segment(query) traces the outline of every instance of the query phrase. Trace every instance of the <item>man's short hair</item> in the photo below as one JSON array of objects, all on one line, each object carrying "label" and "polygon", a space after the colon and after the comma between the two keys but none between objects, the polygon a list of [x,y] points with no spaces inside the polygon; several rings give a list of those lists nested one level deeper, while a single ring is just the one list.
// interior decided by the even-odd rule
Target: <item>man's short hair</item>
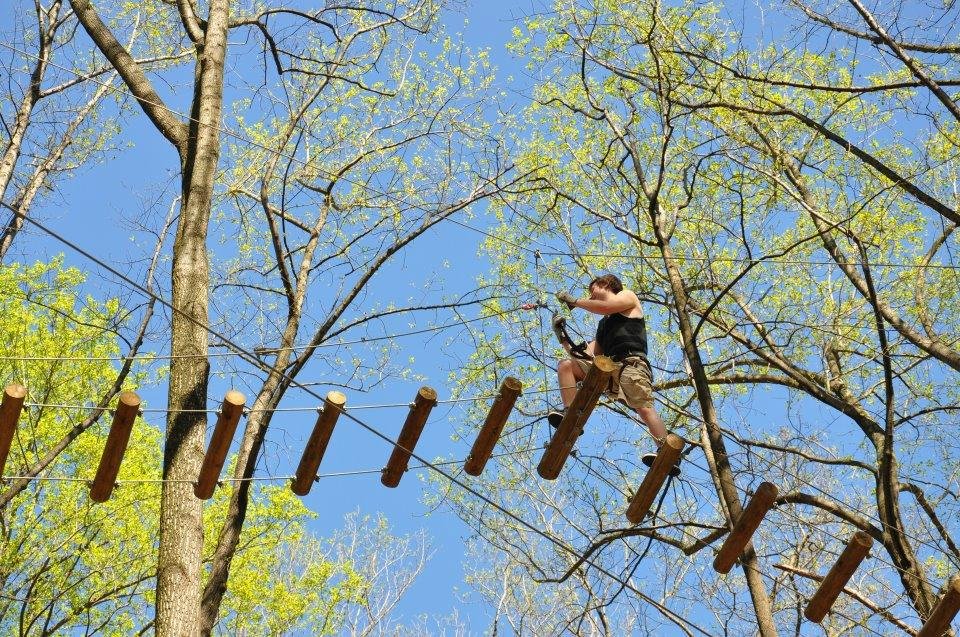
[{"label": "man's short hair", "polygon": [[594,278],[589,284],[588,289],[592,288],[595,285],[601,288],[609,290],[614,293],[618,293],[624,289],[624,287],[620,279],[616,276],[612,274],[606,274]]}]

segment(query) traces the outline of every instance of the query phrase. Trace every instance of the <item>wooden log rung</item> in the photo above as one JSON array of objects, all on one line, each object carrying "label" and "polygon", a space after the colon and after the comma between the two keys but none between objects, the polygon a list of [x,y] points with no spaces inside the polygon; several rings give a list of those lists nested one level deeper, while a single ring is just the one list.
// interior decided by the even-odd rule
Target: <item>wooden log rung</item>
[{"label": "wooden log rung", "polygon": [[135,420],[138,414],[141,401],[136,393],[129,391],[125,391],[120,393],[108,436],[103,450],[96,474],[90,486],[90,498],[96,502],[104,502],[108,500],[116,484],[116,480],[129,440]]},{"label": "wooden log rung", "polygon": [[307,495],[312,487],[329,441],[339,416],[343,410],[346,400],[345,395],[337,391],[330,391],[327,395],[312,432],[298,466],[295,477],[291,484],[291,488],[294,493],[301,496]]},{"label": "wooden log rung", "polygon": [[0,477],[4,473],[5,465],[26,396],[26,389],[20,384],[11,384],[5,387],[0,409]]},{"label": "wooden log rung", "polygon": [[580,433],[606,387],[610,376],[618,365],[606,356],[596,356],[574,399],[565,411],[564,416],[548,445],[537,467],[538,474],[544,479],[553,480],[558,477]]},{"label": "wooden log rung", "polygon": [[933,610],[927,620],[917,633],[917,637],[940,637],[950,629],[951,622],[960,609],[960,576],[954,576],[948,583],[945,593]]},{"label": "wooden log rung", "polygon": [[396,487],[407,468],[408,462],[431,411],[437,403],[437,395],[434,389],[425,386],[420,388],[407,416],[396,444],[386,465],[381,476],[382,485],[392,488]]},{"label": "wooden log rung", "polygon": [[482,472],[501,434],[507,420],[522,389],[521,381],[513,377],[507,377],[501,385],[500,390],[474,443],[464,466],[466,473],[478,477]]},{"label": "wooden log rung", "polygon": [[684,447],[683,439],[670,432],[659,449],[654,461],[630,502],[626,512],[627,520],[633,524],[638,524],[645,518],[657,495],[660,491],[670,471],[675,465]]},{"label": "wooden log rung", "polygon": [[194,493],[197,498],[204,500],[209,499],[213,494],[218,483],[219,477],[240,418],[244,411],[245,397],[242,393],[234,390],[229,390],[225,397],[215,425],[214,432],[204,457],[197,481],[194,486]]},{"label": "wooden log rung", "polygon": [[726,539],[715,558],[713,566],[716,571],[722,574],[728,573],[738,558],[743,552],[763,518],[772,506],[778,494],[777,487],[769,482],[763,482],[759,486],[748,504],[743,510],[733,529]]},{"label": "wooden log rung", "polygon": [[812,622],[820,623],[824,618],[853,574],[868,554],[873,543],[873,538],[867,533],[863,531],[858,531],[851,538],[836,562],[821,582],[817,590],[808,602],[804,612],[805,617]]}]

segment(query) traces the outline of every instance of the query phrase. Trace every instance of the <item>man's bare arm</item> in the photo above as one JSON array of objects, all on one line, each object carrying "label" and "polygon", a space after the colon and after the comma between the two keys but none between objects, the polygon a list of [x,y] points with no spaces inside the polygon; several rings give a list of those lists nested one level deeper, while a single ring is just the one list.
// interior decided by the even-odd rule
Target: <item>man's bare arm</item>
[{"label": "man's bare arm", "polygon": [[636,295],[625,290],[613,296],[610,300],[578,299],[574,302],[574,307],[578,307],[596,314],[605,315],[624,312],[632,309],[638,305],[638,301]]}]

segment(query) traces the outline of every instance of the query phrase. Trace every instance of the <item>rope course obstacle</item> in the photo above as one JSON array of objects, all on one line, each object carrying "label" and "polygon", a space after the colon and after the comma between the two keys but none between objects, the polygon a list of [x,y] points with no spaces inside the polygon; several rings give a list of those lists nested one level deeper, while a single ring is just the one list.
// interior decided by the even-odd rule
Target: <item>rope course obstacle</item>
[{"label": "rope course obstacle", "polygon": [[194,491],[197,498],[204,500],[211,498],[216,486],[238,423],[244,409],[246,398],[242,393],[231,389],[225,396],[222,407],[219,413],[212,437],[204,457]]},{"label": "rope course obstacle", "polygon": [[684,446],[683,440],[674,434],[668,434],[666,439],[658,451],[656,458],[637,490],[628,507],[625,514],[628,521],[633,524],[639,524],[647,515],[654,500],[661,489],[671,470],[679,458]]},{"label": "rope course obstacle", "polygon": [[[330,416],[318,418],[316,443],[312,449],[309,442],[296,477],[291,475],[291,489],[298,480],[310,483],[317,479],[313,463],[318,468],[338,414],[343,414],[393,445],[393,452],[381,478],[385,486],[396,486],[412,457],[568,553],[620,583],[672,621],[706,635],[710,634],[649,597],[626,580],[579,553],[560,539],[536,527],[438,467],[416,455],[413,449],[437,400],[435,391],[424,386],[418,393],[399,439],[394,441],[346,412],[345,401],[330,401]],[[572,448],[602,393],[604,374],[610,374],[599,358],[594,366],[596,379],[582,385],[560,426],[550,442],[537,470],[543,478],[554,479],[558,476]],[[194,489],[197,497],[212,496],[239,419],[244,410],[245,397],[238,392],[229,392],[218,415],[218,421]],[[813,622],[818,615],[826,616],[846,582],[869,551],[869,545],[852,547],[865,544],[854,538],[826,577],[822,578],[820,589],[808,604],[805,615]],[[98,497],[109,498],[139,403],[139,397],[128,405],[118,404],[98,472],[105,495],[98,491]],[[644,519],[650,505],[643,506],[643,499],[652,502],[684,447],[683,440],[670,434],[647,474],[628,510],[628,520],[635,524]],[[731,568],[776,498],[776,487],[765,482],[751,500],[737,520],[732,521],[732,528],[725,544]],[[949,583],[941,599],[917,634],[928,637],[945,633],[960,608],[960,577],[954,577]],[[4,466],[26,394],[20,385],[11,385],[6,389],[0,409],[0,472]],[[513,406],[503,386],[480,433],[469,461],[482,459],[485,448],[492,451]],[[138,289],[177,311],[165,301],[70,242],[30,219],[25,219],[109,270]],[[259,363],[260,359],[204,325],[246,362]],[[118,419],[117,412],[133,408],[133,416]],[[723,535],[714,534],[701,548]]]},{"label": "rope course obstacle", "polygon": [[26,390],[22,385],[16,384],[6,386],[0,407],[0,476],[3,473],[13,438],[16,426],[22,410],[26,395]]},{"label": "rope course obstacle", "polygon": [[740,555],[742,555],[755,532],[766,514],[772,506],[778,494],[778,488],[770,482],[762,482],[748,504],[743,510],[716,556],[713,565],[714,569],[721,574],[728,574]]},{"label": "rope course obstacle", "polygon": [[868,554],[873,543],[872,537],[864,531],[858,531],[851,538],[847,546],[834,565],[823,579],[805,609],[804,614],[807,619],[816,623],[821,622],[855,571]]},{"label": "rope course obstacle", "polygon": [[437,392],[432,388],[424,386],[418,391],[401,431],[399,438],[385,467],[381,479],[383,485],[392,488],[398,486],[401,479],[407,468],[409,459],[420,437],[430,413],[437,402]]},{"label": "rope course obstacle", "polygon": [[939,637],[949,630],[951,621],[960,609],[960,576],[955,576],[949,582],[946,592],[932,612],[930,616],[918,633],[916,637]]},{"label": "rope course obstacle", "polygon": [[463,469],[470,475],[479,477],[491,455],[517,399],[522,391],[522,383],[514,377],[507,377],[501,385],[500,392],[496,398],[480,431],[472,447]]},{"label": "rope course obstacle", "polygon": [[339,416],[346,403],[346,396],[339,391],[331,391],[327,395],[300,461],[295,477],[291,484],[292,491],[299,496],[304,496],[308,494],[314,482],[318,479],[316,475]]}]

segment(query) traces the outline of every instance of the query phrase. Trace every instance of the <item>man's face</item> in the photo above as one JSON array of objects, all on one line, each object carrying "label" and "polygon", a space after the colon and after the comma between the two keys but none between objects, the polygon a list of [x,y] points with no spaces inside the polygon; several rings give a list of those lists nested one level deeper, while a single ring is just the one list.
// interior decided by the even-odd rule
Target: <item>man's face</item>
[{"label": "man's face", "polygon": [[589,289],[590,296],[588,297],[592,300],[606,300],[612,293],[609,289],[602,287],[598,285],[594,284]]}]

